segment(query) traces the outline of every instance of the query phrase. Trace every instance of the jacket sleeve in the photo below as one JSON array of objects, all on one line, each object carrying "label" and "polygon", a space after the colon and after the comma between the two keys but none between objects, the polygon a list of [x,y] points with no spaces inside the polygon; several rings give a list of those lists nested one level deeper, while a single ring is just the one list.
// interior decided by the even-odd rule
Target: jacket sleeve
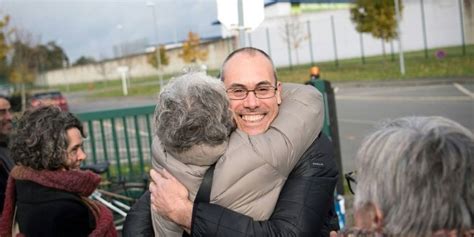
[{"label": "jacket sleeve", "polygon": [[154,232],[151,218],[150,201],[150,192],[146,191],[140,198],[132,207],[128,213],[125,222],[123,226],[122,237],[150,237],[154,236]]},{"label": "jacket sleeve", "polygon": [[324,116],[323,101],[321,93],[312,86],[284,83],[283,87],[282,102],[280,106],[278,115],[272,123],[269,130],[262,135],[252,136],[248,137],[253,146],[251,146],[262,154],[262,158],[266,160],[281,172],[283,176],[287,177],[305,151],[309,148],[320,132],[323,125]]},{"label": "jacket sleeve", "polygon": [[268,221],[255,221],[249,217],[214,204],[204,203],[195,204],[193,212],[192,227],[192,236],[328,236],[332,219],[337,217],[332,216],[333,195],[338,175],[338,171],[333,156],[332,145],[326,136],[321,134],[304,154],[290,174],[281,192],[274,211]]}]

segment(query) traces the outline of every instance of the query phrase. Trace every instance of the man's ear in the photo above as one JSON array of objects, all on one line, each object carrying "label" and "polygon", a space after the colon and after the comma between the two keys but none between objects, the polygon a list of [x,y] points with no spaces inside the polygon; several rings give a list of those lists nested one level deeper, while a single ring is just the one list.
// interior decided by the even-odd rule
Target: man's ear
[{"label": "man's ear", "polygon": [[383,214],[380,208],[375,204],[373,202],[369,202],[360,208],[357,209],[354,214],[355,222],[356,227],[363,229],[369,230],[382,231],[383,225]]},{"label": "man's ear", "polygon": [[281,82],[277,81],[277,87],[276,96],[278,105],[280,105],[282,101],[281,96],[282,91],[282,87]]}]

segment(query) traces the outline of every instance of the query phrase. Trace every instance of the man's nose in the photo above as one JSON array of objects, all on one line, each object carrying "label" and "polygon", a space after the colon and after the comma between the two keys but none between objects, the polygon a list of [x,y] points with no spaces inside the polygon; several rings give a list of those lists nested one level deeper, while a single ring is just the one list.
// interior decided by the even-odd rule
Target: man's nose
[{"label": "man's nose", "polygon": [[259,107],[259,100],[256,96],[254,91],[249,91],[247,96],[244,100],[244,107],[251,109],[254,109]]}]

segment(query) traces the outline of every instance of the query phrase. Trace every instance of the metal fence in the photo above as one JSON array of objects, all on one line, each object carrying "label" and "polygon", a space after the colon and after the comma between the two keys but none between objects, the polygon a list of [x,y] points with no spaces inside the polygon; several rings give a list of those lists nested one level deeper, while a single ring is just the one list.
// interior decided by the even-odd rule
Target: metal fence
[{"label": "metal fence", "polygon": [[120,178],[133,179],[145,177],[148,171],[148,167],[150,163],[152,138],[152,119],[155,106],[147,106],[143,107],[82,113],[76,115],[83,122],[87,137],[84,142],[85,150],[89,157],[86,162],[96,163],[109,162],[111,165],[107,174],[110,179],[111,176]]},{"label": "metal fence", "polygon": [[[380,55],[388,55],[393,61],[399,51],[398,40],[393,40],[388,42],[373,37],[367,33],[360,33],[355,30],[355,26],[350,17],[349,9],[339,9],[282,17],[267,18],[262,25],[252,32],[247,32],[245,38],[245,45],[259,48],[266,51],[273,59],[277,66],[287,66],[291,67],[296,65],[332,61],[338,66],[340,59],[359,58],[362,64],[366,62],[366,57]],[[474,44],[474,4],[461,0],[403,0],[404,5],[400,27],[404,51],[424,51],[424,58],[435,57],[435,55],[429,55],[428,50],[454,46],[461,46],[456,55],[465,55],[473,52],[466,52],[466,45]]]}]

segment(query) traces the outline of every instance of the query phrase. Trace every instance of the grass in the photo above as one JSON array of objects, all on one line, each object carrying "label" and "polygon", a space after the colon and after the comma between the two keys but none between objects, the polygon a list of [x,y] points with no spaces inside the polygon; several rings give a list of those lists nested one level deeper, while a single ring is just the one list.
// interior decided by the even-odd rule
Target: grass
[{"label": "grass", "polygon": [[[461,47],[455,47],[442,49],[446,52],[446,57],[442,59],[438,59],[434,56],[437,49],[432,49],[428,51],[428,58],[425,58],[424,51],[409,52],[404,54],[405,62],[406,74],[402,76],[400,72],[399,60],[398,55],[394,55],[393,60],[391,55],[370,57],[366,58],[363,65],[361,58],[357,58],[339,61],[338,66],[333,62],[325,62],[316,64],[320,67],[321,74],[321,78],[327,80],[334,82],[359,81],[390,80],[401,80],[423,78],[441,78],[464,77],[474,77],[474,45],[469,45],[466,50],[466,55],[462,57]],[[278,70],[280,80],[290,82],[303,83],[309,79],[309,72],[310,64],[293,67],[293,69],[285,68]]]},{"label": "grass", "polygon": [[[462,46],[455,47],[441,48],[447,55],[441,59],[436,58],[435,54],[439,49],[432,49],[428,50],[427,58],[425,58],[425,51],[420,51],[408,52],[404,54],[405,62],[406,74],[402,76],[400,70],[398,54],[393,55],[389,53],[384,56],[374,56],[365,58],[365,63],[359,58],[339,60],[337,66],[334,61],[316,63],[320,68],[321,74],[321,78],[332,82],[367,81],[402,80],[424,78],[436,79],[441,78],[469,77],[474,79],[474,45],[466,45],[466,54],[462,56]],[[93,83],[85,83],[70,85],[68,91],[91,91],[94,97],[109,97],[122,96],[121,80],[104,81]],[[129,96],[147,96],[154,95],[159,92],[160,88],[157,76],[146,76],[148,77],[134,78],[131,81],[132,83],[129,89]],[[309,78],[309,69],[312,64],[305,64],[291,67],[277,68],[279,79],[284,82],[305,83]],[[218,70],[212,70],[207,73],[213,76],[218,76]],[[56,88],[65,92],[68,89],[65,85]],[[163,76],[164,81],[170,78],[174,75],[168,74]]]}]

